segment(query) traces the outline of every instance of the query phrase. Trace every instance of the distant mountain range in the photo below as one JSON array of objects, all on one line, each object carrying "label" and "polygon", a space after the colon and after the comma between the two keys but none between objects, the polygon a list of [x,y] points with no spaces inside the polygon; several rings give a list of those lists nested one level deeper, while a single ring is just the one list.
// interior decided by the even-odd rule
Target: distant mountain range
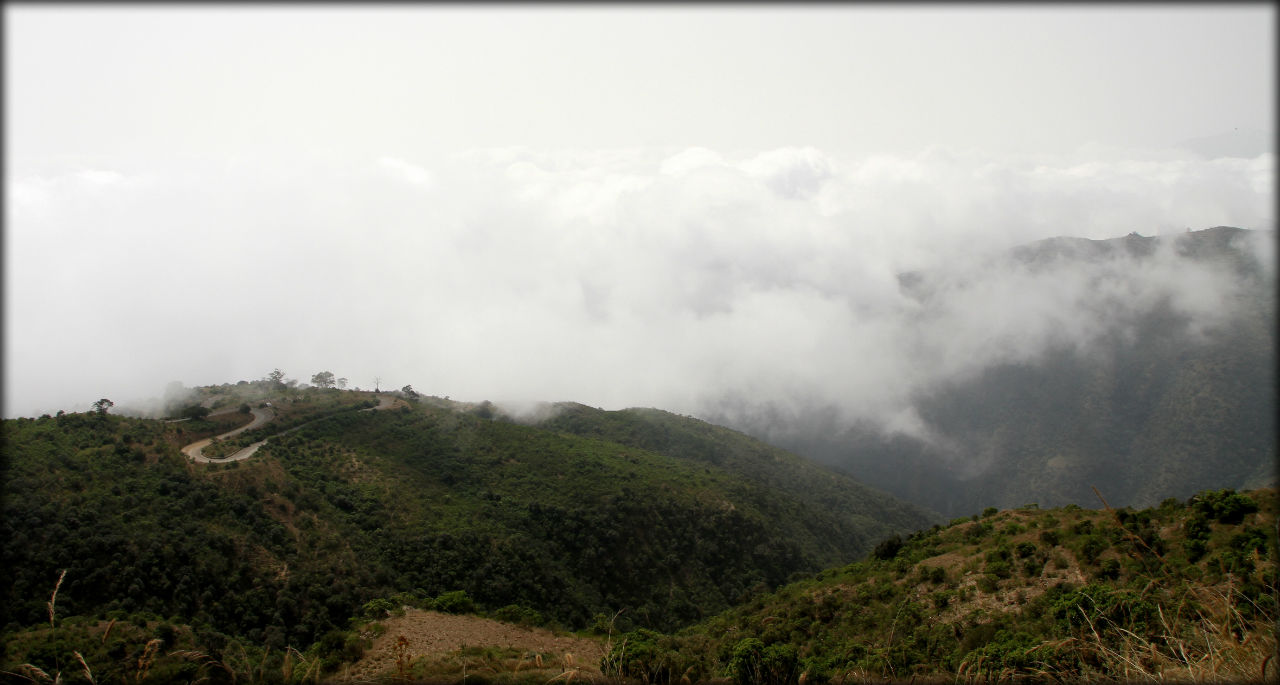
[{"label": "distant mountain range", "polygon": [[[941,440],[931,443],[899,434],[887,435],[872,425],[841,426],[816,415],[791,422],[735,426],[795,452],[842,468],[863,482],[952,517],[989,507],[1016,507],[1024,504],[1100,506],[1094,486],[1114,505],[1151,506],[1167,496],[1185,497],[1204,488],[1263,487],[1276,481],[1275,274],[1264,253],[1274,247],[1274,233],[1221,227],[1169,237],[1130,236],[1108,240],[1057,238],[1031,243],[962,270],[902,274],[900,287],[926,311],[941,306],[956,289],[1015,270],[1047,279],[1082,273],[1099,280],[1097,294],[1084,303],[1097,311],[1090,344],[1050,346],[1036,360],[990,365],[974,375],[933,387],[913,398],[916,411]],[[1216,275],[1202,290],[1180,283],[1181,296],[1211,298],[1198,304],[1213,321],[1203,325],[1151,281],[1155,279],[1200,279]],[[1260,239],[1272,242],[1260,258],[1245,245]]]}]

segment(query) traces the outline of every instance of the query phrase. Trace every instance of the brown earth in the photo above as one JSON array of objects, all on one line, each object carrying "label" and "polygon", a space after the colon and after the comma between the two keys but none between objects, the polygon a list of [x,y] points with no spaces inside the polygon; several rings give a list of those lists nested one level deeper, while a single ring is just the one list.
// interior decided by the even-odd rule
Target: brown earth
[{"label": "brown earth", "polygon": [[408,640],[404,650],[409,660],[441,662],[451,655],[460,655],[463,648],[494,648],[519,651],[516,662],[507,665],[513,670],[523,665],[530,669],[550,670],[551,675],[577,669],[576,677],[587,679],[600,677],[599,664],[605,651],[601,640],[556,634],[544,628],[530,628],[469,615],[458,615],[408,608],[403,615],[375,622],[383,627],[365,634],[379,632],[360,660],[342,668],[334,681],[354,683],[378,681],[396,673],[399,653],[397,645],[401,636]]}]

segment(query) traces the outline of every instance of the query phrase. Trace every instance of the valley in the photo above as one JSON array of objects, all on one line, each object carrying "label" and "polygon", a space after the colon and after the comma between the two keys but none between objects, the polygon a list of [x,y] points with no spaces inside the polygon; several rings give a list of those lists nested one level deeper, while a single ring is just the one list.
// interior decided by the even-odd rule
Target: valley
[{"label": "valley", "polygon": [[[608,412],[572,403],[549,406],[523,424],[494,406],[391,393],[276,388],[265,381],[198,389],[207,403],[235,409],[177,423],[93,413],[5,421],[5,566],[14,571],[5,601],[5,672],[39,680],[32,668],[71,680],[165,682],[196,679],[301,682],[375,682],[400,676],[425,681],[545,682],[556,679],[662,682],[728,679],[775,683],[967,675],[995,681],[1016,673],[1053,673],[1058,679],[1163,672],[1199,677],[1208,667],[1250,677],[1269,648],[1263,629],[1275,615],[1275,490],[1206,492],[1146,510],[995,508],[950,521],[859,484],[840,473],[722,427],[650,408]],[[1131,668],[1105,637],[1093,642],[1081,630],[1090,623],[1154,655]],[[1173,623],[1132,624],[1137,601]],[[1193,634],[1209,630],[1220,637],[1204,652]],[[223,444],[222,462],[192,448]],[[1048,607],[1071,606],[1087,592],[1091,602],[1064,614]],[[1026,651],[1051,642],[1057,652]]]},{"label": "valley", "polygon": [[[1054,347],[1033,361],[1001,362],[913,397],[934,442],[842,423],[821,407],[790,424],[769,410],[715,423],[651,407],[609,411],[568,401],[514,410],[489,402],[462,402],[415,392],[340,390],[326,371],[319,386],[299,386],[277,369],[264,379],[179,390],[160,416],[114,414],[105,397],[92,411],[3,421],[3,566],[11,574],[0,609],[5,678],[18,682],[553,682],[798,684],[930,680],[1274,680],[1277,567],[1273,361],[1274,295],[1260,288],[1271,276],[1234,250],[1239,230],[1215,229],[1182,238],[1177,259],[1209,261],[1239,282],[1212,325],[1199,329],[1167,299],[1117,310],[1122,329],[1099,328],[1087,344]],[[1046,241],[1013,253],[1028,273],[1094,259],[1102,284],[1165,250],[1153,240],[1134,236],[1117,241]],[[910,275],[901,281],[923,304],[921,319],[974,276],[960,272]]]}]

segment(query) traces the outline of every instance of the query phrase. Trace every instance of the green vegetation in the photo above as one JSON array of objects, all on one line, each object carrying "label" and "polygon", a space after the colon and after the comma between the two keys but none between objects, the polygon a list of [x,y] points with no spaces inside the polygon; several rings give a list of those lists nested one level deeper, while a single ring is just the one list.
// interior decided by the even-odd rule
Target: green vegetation
[{"label": "green vegetation", "polygon": [[877,540],[897,532],[907,532],[937,522],[940,517],[869,487],[842,473],[730,429],[657,409],[633,409],[605,411],[578,404],[555,404],[553,416],[538,422],[537,427],[596,438],[671,456],[707,469],[722,469],[746,476],[751,484],[767,484],[771,490],[791,496],[784,510],[774,510],[753,492],[741,493],[748,498],[756,497],[757,505],[779,525],[803,521],[802,526],[787,532],[798,539],[808,538],[807,528],[829,531],[821,547],[812,551],[828,565],[867,555]]},{"label": "green vegetation", "polygon": [[[1242,493],[1226,490],[1199,493],[1185,504],[1167,501],[1157,509],[1100,511],[1023,509],[986,514],[982,523],[962,520],[880,543],[871,559],[822,572],[671,635],[640,631],[623,637],[604,661],[622,674],[663,683],[678,682],[685,667],[701,675],[752,683],[833,682],[925,679],[1078,681],[1154,679],[1258,681],[1278,645],[1272,629],[1278,616],[1276,518],[1279,508],[1274,489]],[[1189,539],[1202,541],[1197,559],[1181,552]],[[623,644],[640,643],[646,648],[619,661]]]},{"label": "green vegetation", "polygon": [[[10,577],[0,610],[4,638],[0,669],[21,682],[314,682],[359,658],[405,607],[487,616],[514,624],[580,630],[610,646],[599,666],[608,679],[652,683],[709,681],[776,685],[890,679],[1045,680],[1262,678],[1265,658],[1276,650],[1277,588],[1276,491],[1208,490],[1149,509],[991,508],[941,524],[932,516],[840,475],[727,429],[656,410],[603,411],[568,404],[535,425],[520,425],[492,404],[462,405],[401,390],[397,406],[377,412],[374,394],[267,381],[196,389],[195,406],[224,408],[171,423],[95,412],[3,421],[1,563]],[[542,683],[576,674],[570,658],[478,645],[452,654],[396,659],[403,677]],[[221,443],[221,450],[271,438],[251,460],[222,464],[190,464],[178,448],[246,424],[249,408],[269,405],[275,419]]]},{"label": "green vegetation", "polygon": [[[83,676],[75,652],[84,657],[98,680],[134,680],[298,678],[316,676],[363,649],[353,621],[406,605],[494,615],[516,623],[584,628],[621,611],[616,629],[675,630],[827,565],[855,559],[878,537],[928,525],[929,515],[875,493],[890,515],[878,520],[874,510],[852,516],[827,515],[748,469],[699,462],[617,442],[495,420],[427,401],[385,411],[356,411],[377,404],[371,393],[299,388],[269,380],[199,389],[193,402],[228,410],[170,423],[99,413],[3,421],[3,567],[9,572],[0,618],[5,637],[2,669],[16,674],[23,663],[69,680]],[[268,425],[221,442],[226,450],[271,437],[252,459],[224,464],[192,464],[178,448],[245,424],[244,407],[269,404],[277,417]],[[50,621],[49,594],[62,573],[56,626]]]}]

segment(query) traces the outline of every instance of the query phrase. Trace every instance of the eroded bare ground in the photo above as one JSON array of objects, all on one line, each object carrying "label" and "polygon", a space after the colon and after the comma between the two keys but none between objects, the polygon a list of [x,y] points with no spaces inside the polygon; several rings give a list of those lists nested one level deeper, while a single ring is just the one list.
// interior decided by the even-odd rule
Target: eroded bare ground
[{"label": "eroded bare ground", "polygon": [[603,641],[566,635],[557,635],[548,629],[524,627],[468,615],[456,615],[408,608],[404,616],[392,617],[379,622],[387,628],[373,642],[359,661],[343,668],[334,680],[348,683],[377,682],[395,675],[400,650],[396,647],[402,635],[408,643],[402,649],[409,660],[447,665],[452,656],[460,668],[464,661],[463,648],[496,648],[514,651],[503,667],[510,670],[521,668],[551,670],[551,675],[576,670],[575,679],[598,679],[601,675],[599,667],[604,651]]}]

